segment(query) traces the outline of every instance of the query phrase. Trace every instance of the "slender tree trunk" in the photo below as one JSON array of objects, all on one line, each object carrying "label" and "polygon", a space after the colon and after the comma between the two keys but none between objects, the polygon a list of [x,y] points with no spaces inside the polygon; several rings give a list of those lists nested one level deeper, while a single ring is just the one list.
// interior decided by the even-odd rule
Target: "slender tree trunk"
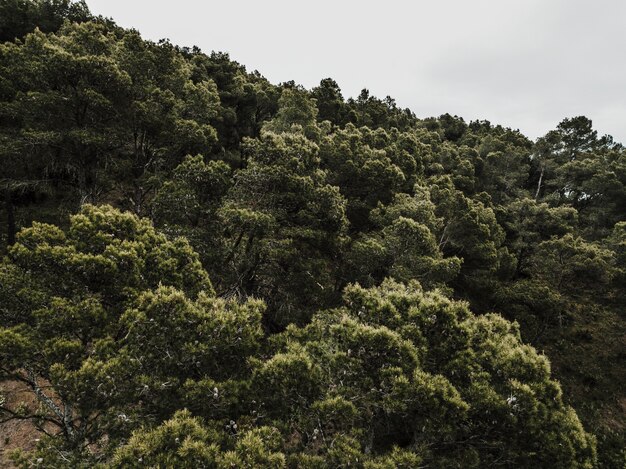
[{"label": "slender tree trunk", "polygon": [[143,192],[141,186],[137,183],[135,183],[134,193],[133,208],[134,211],[137,216],[142,216],[143,204]]},{"label": "slender tree trunk", "polygon": [[538,183],[536,192],[535,197],[535,201],[537,201],[541,190],[541,186],[544,174],[545,168],[542,164],[540,176]]},{"label": "slender tree trunk", "polygon": [[234,257],[237,248],[241,242],[243,237],[245,233],[245,229],[242,229],[236,241],[231,249],[230,253],[229,253],[224,262],[224,264],[228,264]]}]

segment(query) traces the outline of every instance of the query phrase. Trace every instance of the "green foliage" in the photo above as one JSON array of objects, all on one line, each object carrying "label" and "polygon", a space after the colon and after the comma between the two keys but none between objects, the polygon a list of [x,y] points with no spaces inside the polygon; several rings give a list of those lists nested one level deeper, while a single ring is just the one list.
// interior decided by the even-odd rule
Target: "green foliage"
[{"label": "green foliage", "polygon": [[348,255],[347,276],[365,285],[380,283],[386,277],[391,276],[401,281],[418,280],[427,286],[443,286],[457,275],[461,262],[458,257],[444,258],[434,235],[441,229],[442,220],[436,217],[435,208],[427,188],[417,186],[413,197],[403,193],[397,194],[392,202],[386,206],[381,204],[370,212],[370,217],[376,229],[354,242]]},{"label": "green foliage", "polygon": [[231,169],[224,161],[205,161],[201,155],[194,156],[189,156],[178,166],[174,170],[157,191],[151,205],[153,219],[156,225],[169,236],[184,236],[193,246],[200,255],[203,264],[212,277],[218,280],[223,269],[222,264],[225,257],[221,222],[216,215],[231,184]]},{"label": "green foliage", "polygon": [[93,19],[84,1],[64,0],[5,0],[0,5],[0,42],[12,41],[17,39],[21,39],[27,34],[32,32],[37,28],[45,33],[58,31],[65,20],[76,22],[83,22]]},{"label": "green foliage", "polygon": [[[46,35],[39,31],[27,35],[23,42],[0,45],[2,88],[0,95],[0,118],[4,124],[0,133],[3,148],[0,154],[7,166],[7,194],[23,204],[30,202],[17,189],[21,186],[41,189],[72,196],[68,204],[74,210],[78,202],[99,202],[106,194],[117,193],[113,201],[141,213],[152,189],[151,176],[165,168],[172,169],[186,153],[209,152],[218,138],[211,123],[217,116],[219,99],[215,85],[211,80],[193,81],[191,67],[171,45],[144,42],[136,32],[119,30],[101,23],[87,22],[80,24],[65,24],[57,33]],[[25,165],[30,169],[25,175],[23,170]]]},{"label": "green foliage", "polygon": [[534,276],[558,291],[565,291],[571,296],[592,292],[597,295],[602,294],[607,286],[611,282],[613,275],[613,252],[586,242],[580,238],[575,238],[571,235],[567,235],[561,238],[556,238],[540,243],[531,262]]},{"label": "green foliage", "polygon": [[[20,233],[5,262],[3,272],[30,272],[31,281],[21,287],[29,290],[20,294],[33,299],[8,316],[0,331],[1,378],[21,381],[35,396],[40,408],[27,408],[25,415],[58,427],[68,447],[80,450],[86,444],[97,444],[106,434],[112,444],[117,435],[124,435],[137,425],[169,414],[175,410],[184,394],[183,384],[190,380],[213,379],[231,379],[245,373],[247,357],[257,350],[262,333],[260,326],[263,304],[253,299],[241,304],[214,298],[211,284],[196,255],[185,240],[170,241],[155,231],[150,222],[108,207],[85,206],[80,213],[72,217],[67,231],[48,225],[38,224]],[[1,293],[10,295],[17,287],[10,285]],[[7,415],[14,415],[15,409],[2,408]]]},{"label": "green foliage", "polygon": [[593,467],[596,462],[594,438],[580,424],[598,436],[598,466],[617,467],[623,460],[624,432],[623,402],[626,275],[626,150],[609,136],[600,136],[585,116],[570,117],[533,143],[518,131],[449,114],[420,120],[389,97],[380,100],[365,89],[355,98],[344,99],[337,83],[329,77],[309,91],[291,81],[277,86],[222,54],[143,40],[137,32],[91,16],[84,3],[64,0],[0,1],[0,92],[0,245],[0,387],[21,385],[32,397],[24,400],[0,391],[0,429],[5,420],[28,420],[45,435],[33,452],[15,455],[15,464],[25,467],[157,466],[363,468],[420,467]]},{"label": "green foliage", "polygon": [[366,139],[369,129],[360,130],[350,124],[343,130],[339,130],[323,139],[320,146],[320,153],[324,167],[328,168],[330,183],[340,188],[342,194],[347,200],[347,214],[351,224],[357,229],[363,229],[367,224],[368,211],[376,206],[378,202],[389,203],[394,193],[405,183],[407,178],[400,167],[394,163],[386,151],[370,145]]},{"label": "green foliage", "polygon": [[176,286],[191,295],[196,295],[203,290],[212,290],[207,274],[203,270],[196,254],[182,237],[171,242],[163,235],[156,232],[148,220],[135,218],[132,214],[121,212],[109,206],[98,207],[86,205],[79,213],[71,217],[68,230],[64,231],[55,226],[37,223],[19,233],[16,244],[9,251],[9,262],[25,271],[36,272],[38,286],[50,297],[74,297],[84,295],[98,296],[107,304],[123,306],[141,292],[162,284]]},{"label": "green foliage", "polygon": [[[205,429],[197,418],[192,417],[188,411],[179,411],[161,426],[151,431],[140,431],[135,433],[126,445],[120,448],[115,455],[109,467],[169,467],[173,468],[204,467],[223,469],[235,467],[248,468],[286,468],[284,455],[276,451],[278,446],[277,433],[275,429],[264,427],[252,429],[229,439],[224,434],[220,435],[218,430]],[[226,449],[216,443],[221,439]]]},{"label": "green foliage", "polygon": [[224,289],[238,295],[255,295],[265,298],[272,313],[272,321],[281,325],[305,319],[312,312],[310,308],[323,304],[335,294],[333,282],[333,260],[338,255],[346,225],[345,214],[345,203],[337,188],[328,184],[325,172],[321,170],[318,146],[298,131],[279,134],[265,130],[259,139],[245,141],[244,153],[248,155],[248,166],[236,174],[234,183],[218,213],[226,228],[227,257],[222,261],[226,268],[232,268],[224,282]]},{"label": "green foliage", "polygon": [[[352,442],[342,453],[388,454],[399,441],[415,452],[415,456],[438,467],[459,467],[488,466],[502,459],[514,467],[524,467],[542,461],[551,461],[559,467],[591,467],[594,456],[594,439],[586,434],[570,408],[563,404],[558,384],[550,380],[547,359],[521,343],[516,327],[497,316],[475,317],[468,312],[466,305],[452,302],[437,293],[424,293],[417,283],[408,287],[388,280],[379,288],[367,290],[354,285],[346,289],[343,308],[316,314],[310,325],[302,329],[288,328],[284,337],[275,337],[281,351],[264,363],[259,362],[257,380],[265,415],[288,436],[296,428],[300,429],[299,450],[333,460],[333,441]],[[466,441],[463,447],[455,447],[454,441]]]},{"label": "green foliage", "polygon": [[300,128],[307,138],[313,140],[318,140],[320,131],[317,125],[317,119],[318,111],[314,100],[310,99],[305,91],[297,88],[285,88],[282,93],[278,103],[279,108],[275,118],[268,122],[265,127],[266,130],[277,133],[290,132],[295,126]]},{"label": "green foliage", "polygon": [[346,122],[347,116],[347,107],[338,84],[332,78],[321,79],[320,85],[312,90],[311,94],[316,101],[316,105],[318,109],[318,119],[322,121],[326,120],[335,125],[340,125]]},{"label": "green foliage", "polygon": [[257,406],[252,421],[244,414],[224,425],[215,420],[203,421],[186,411],[178,412],[172,419],[155,428],[137,430],[127,444],[117,449],[112,466],[165,465],[180,468],[193,462],[210,467],[287,467],[287,463],[301,467],[415,467],[416,463],[437,467],[484,467],[503,461],[515,468],[549,463],[558,467],[594,467],[594,439],[584,432],[572,409],[563,404],[560,386],[550,379],[549,362],[530,347],[522,344],[516,326],[495,315],[479,317],[469,314],[466,305],[449,301],[437,293],[424,293],[417,283],[407,286],[389,281],[374,290],[351,285],[345,292],[343,308],[318,313],[310,324],[303,328],[292,327],[273,338],[274,354],[266,360],[254,360],[250,391]]}]

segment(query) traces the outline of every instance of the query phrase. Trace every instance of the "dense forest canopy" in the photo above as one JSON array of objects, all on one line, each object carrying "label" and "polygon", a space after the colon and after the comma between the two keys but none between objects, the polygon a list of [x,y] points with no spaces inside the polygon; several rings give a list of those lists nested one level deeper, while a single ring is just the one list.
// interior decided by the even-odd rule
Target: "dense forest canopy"
[{"label": "dense forest canopy", "polygon": [[[66,0],[0,0],[0,14],[0,368],[0,463],[23,467],[408,468],[498,467],[619,468],[625,464],[626,394],[626,149],[609,136],[600,136],[586,116],[567,118],[534,142],[514,129],[449,115],[421,119],[389,97],[380,100],[365,90],[348,100],[330,77],[309,91],[293,82],[274,84],[220,53],[143,40],[139,33],[90,14],[85,3]],[[33,436],[20,440],[9,430],[16,421]]]}]

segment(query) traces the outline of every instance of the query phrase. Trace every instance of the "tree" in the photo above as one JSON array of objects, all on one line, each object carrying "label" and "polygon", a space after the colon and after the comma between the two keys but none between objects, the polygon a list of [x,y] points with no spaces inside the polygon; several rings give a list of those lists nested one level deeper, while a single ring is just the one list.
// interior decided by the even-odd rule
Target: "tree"
[{"label": "tree", "polygon": [[151,203],[152,217],[156,226],[170,236],[184,236],[199,254],[203,264],[214,281],[221,282],[223,274],[223,262],[226,257],[223,230],[218,213],[225,196],[232,184],[232,170],[225,162],[212,160],[206,162],[201,155],[187,157],[164,181]]},{"label": "tree", "polygon": [[442,227],[437,233],[440,248],[445,257],[458,256],[462,261],[460,273],[455,285],[457,289],[480,303],[475,306],[483,306],[489,297],[489,292],[493,287],[492,283],[497,272],[508,269],[513,260],[503,243],[505,238],[504,232],[498,222],[488,196],[482,199],[466,197],[461,190],[456,189],[450,176],[431,178],[430,193],[436,208],[435,214],[444,220]]},{"label": "tree", "polygon": [[321,81],[318,87],[312,88],[311,95],[315,98],[318,111],[318,118],[320,121],[327,120],[338,127],[345,123],[347,109],[341,91],[341,90],[336,82],[330,78],[326,78]]},{"label": "tree", "polygon": [[595,458],[593,437],[585,433],[572,410],[563,403],[559,385],[551,379],[547,359],[521,343],[517,327],[495,315],[473,316],[463,303],[453,302],[436,293],[423,292],[417,283],[407,286],[387,280],[380,288],[364,289],[356,285],[346,288],[343,307],[335,310],[318,313],[309,326],[301,329],[292,326],[277,340],[278,352],[267,361],[258,361],[253,381],[260,393],[261,411],[285,435],[291,436],[290,449],[329,461],[338,442],[345,442],[344,455],[388,457],[397,443],[416,460],[435,467],[481,467],[503,462],[514,467],[528,467],[549,463],[557,467],[592,467]]},{"label": "tree", "polygon": [[45,33],[58,31],[65,20],[73,22],[85,22],[93,18],[84,0],[77,1],[71,0],[10,0],[0,3],[0,42],[12,41],[22,38],[37,28]]},{"label": "tree", "polygon": [[572,200],[575,206],[581,202],[585,203],[595,194],[589,194],[580,190],[580,176],[576,182],[571,176],[572,168],[581,168],[588,175],[591,161],[596,161],[611,149],[622,150],[621,145],[616,145],[611,136],[597,137],[597,131],[592,129],[592,121],[583,116],[579,116],[571,119],[565,119],[558,125],[556,130],[548,132],[546,136],[537,140],[533,160],[536,166],[535,173],[539,172],[535,197],[537,201],[541,195],[563,202]]},{"label": "tree", "polygon": [[454,142],[458,141],[464,134],[468,127],[463,118],[458,116],[453,116],[447,113],[442,115],[438,119],[439,123],[443,132],[443,137],[447,140]]},{"label": "tree", "polygon": [[365,286],[378,285],[384,278],[392,277],[400,281],[418,280],[428,287],[443,287],[458,274],[461,262],[457,257],[444,258],[435,235],[441,228],[442,220],[436,217],[434,205],[430,199],[430,193],[426,187],[416,185],[413,197],[403,193],[396,194],[392,203],[386,206],[381,204],[371,212],[370,218],[376,229],[355,239],[347,256],[347,264],[344,275],[351,282],[357,281]]},{"label": "tree", "polygon": [[389,203],[394,195],[407,180],[400,167],[393,163],[386,151],[374,148],[365,141],[364,135],[368,130],[362,131],[349,123],[345,128],[325,137],[320,144],[320,155],[323,167],[328,170],[330,183],[340,188],[342,194],[347,200],[347,216],[354,229],[361,230],[367,226],[369,213],[379,202]]},{"label": "tree", "polygon": [[477,192],[484,191],[490,194],[495,204],[505,204],[512,200],[525,197],[527,194],[526,190],[531,169],[531,156],[532,142],[520,133],[497,127],[491,130],[476,143],[480,160],[477,163],[476,173],[477,177]]},{"label": "tree", "polygon": [[220,101],[219,115],[212,123],[217,131],[220,144],[224,152],[224,159],[231,160],[238,164],[242,164],[241,157],[239,153],[241,140],[245,137],[257,138],[264,122],[274,117],[278,109],[278,100],[281,94],[279,88],[271,84],[257,72],[247,73],[245,67],[234,61],[225,53],[213,52],[209,55],[204,55],[199,49],[195,48],[191,51],[187,51],[192,69],[192,78],[194,82],[212,80],[216,84]]},{"label": "tree", "polygon": [[506,239],[505,243],[509,250],[516,258],[516,265],[514,273],[515,278],[527,276],[527,271],[529,260],[536,250],[541,242],[546,241],[556,236],[561,236],[573,232],[577,224],[577,211],[570,207],[551,207],[546,203],[539,203],[529,198],[516,200],[498,210],[497,216],[500,224],[506,232]]},{"label": "tree", "polygon": [[[564,402],[571,402],[584,424],[598,435],[601,466],[612,467],[623,458],[623,359],[625,277],[626,151],[609,136],[601,137],[585,116],[566,119],[534,144],[520,132],[485,121],[468,122],[450,114],[420,120],[389,97],[379,99],[366,90],[345,101],[336,82],[327,78],[310,91],[291,81],[276,85],[220,53],[150,41],[103,18],[91,18],[83,3],[64,0],[10,0],[0,4],[0,34],[11,38],[0,46],[0,238],[0,380],[31,394],[21,406],[14,394],[0,397],[3,419],[27,419],[47,433],[35,451],[14,460],[20,466],[89,467],[96,465],[184,465],[335,468],[527,466],[588,467],[594,464],[594,443]],[[523,342],[545,350],[555,371],[551,374],[546,360]]]},{"label": "tree", "polygon": [[[177,409],[183,394],[182,384],[190,380],[214,379],[219,380],[233,379],[245,371],[246,357],[257,349],[261,333],[260,322],[263,306],[259,300],[238,304],[215,299],[207,274],[202,268],[197,255],[183,238],[169,241],[146,220],[106,207],[85,206],[80,213],[72,217],[67,231],[40,223],[20,232],[0,273],[9,280],[0,291],[3,307],[0,334],[0,379],[17,381],[33,394],[39,407],[1,405],[2,419],[32,419],[41,431],[53,437],[60,451],[82,452],[89,444],[106,445],[105,434],[110,445],[143,423],[169,417]],[[22,284],[9,281],[21,277],[28,280]]]},{"label": "tree", "polygon": [[[300,126],[295,131],[279,134],[265,129],[259,140],[246,140],[244,151],[248,160],[248,166],[236,175],[234,184],[226,197],[219,214],[226,227],[226,257],[223,262],[230,272],[223,281],[224,289],[228,294],[243,297],[256,295],[268,301],[269,323],[272,328],[306,320],[317,306],[326,304],[336,293],[333,262],[341,247],[346,226],[344,201],[337,188],[329,185],[325,172],[321,170],[318,146],[301,133]],[[270,121],[268,128],[275,128],[274,122]]]},{"label": "tree", "polygon": [[416,121],[415,115],[408,109],[399,109],[394,99],[388,96],[383,100],[377,98],[371,95],[368,89],[364,88],[356,99],[351,98],[346,102],[349,110],[349,121],[358,126],[366,126],[372,129],[383,128],[381,129],[389,130],[395,127],[400,130],[408,130]]},{"label": "tree", "polygon": [[[276,451],[278,445],[277,430],[266,427],[250,430],[230,438],[222,429],[205,428],[199,419],[192,417],[188,411],[180,411],[170,420],[153,430],[137,431],[125,446],[121,447],[116,453],[110,466],[114,468],[141,466],[181,468],[194,467],[213,467],[223,469],[235,467],[284,468],[286,463],[284,454]],[[229,445],[227,450],[222,449],[221,445]]]},{"label": "tree", "polygon": [[581,239],[568,234],[560,238],[554,238],[541,243],[530,262],[534,274],[557,290],[566,292],[573,297],[583,294],[601,295],[610,283],[614,274],[613,257],[611,252],[599,246],[588,243]]},{"label": "tree", "polygon": [[317,124],[317,120],[318,110],[314,102],[304,90],[296,88],[285,88],[282,93],[278,103],[279,108],[276,116],[265,125],[266,130],[277,133],[291,132],[295,125],[302,130],[305,137],[316,142],[320,137],[320,129]]},{"label": "tree", "polygon": [[[209,153],[216,140],[216,133],[210,123],[217,114],[220,99],[212,81],[192,82],[190,69],[178,52],[168,43],[155,44],[142,40],[137,32],[123,32],[99,23],[90,22],[81,24],[67,24],[55,34],[31,33],[20,43],[6,43],[0,47],[4,84],[1,95],[0,118],[4,124],[0,136],[3,143],[0,157],[7,162],[7,181],[4,185],[7,213],[11,214],[21,187],[43,185],[64,199],[72,210],[84,202],[99,202],[116,192],[117,202],[139,214],[143,212],[146,198],[152,190],[150,178],[161,171],[174,169],[186,154],[200,152]],[[12,239],[11,219],[7,219],[9,239]],[[54,119],[40,117],[53,115]]]}]

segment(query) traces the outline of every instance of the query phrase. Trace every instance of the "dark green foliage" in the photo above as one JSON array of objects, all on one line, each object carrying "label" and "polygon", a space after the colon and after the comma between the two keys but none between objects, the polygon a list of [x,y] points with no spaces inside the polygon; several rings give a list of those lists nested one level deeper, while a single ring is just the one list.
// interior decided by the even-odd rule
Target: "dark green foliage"
[{"label": "dark green foliage", "polygon": [[[309,91],[291,81],[277,86],[222,54],[143,40],[139,33],[91,16],[83,2],[6,0],[0,4],[0,104],[0,245],[0,429],[5,420],[28,420],[45,435],[35,451],[14,456],[21,467],[285,467],[326,468],[503,467],[610,468],[623,465],[626,322],[626,150],[608,136],[601,137],[584,115],[567,119],[534,143],[516,130],[447,114],[422,120],[387,97],[381,101],[366,90],[347,100],[331,77]],[[17,382],[32,395],[21,404],[3,391]]]},{"label": "dark green foliage", "polygon": [[32,32],[37,28],[44,33],[55,32],[61,27],[64,21],[79,22],[87,21],[93,18],[84,0],[77,1],[71,0],[3,0],[0,4],[0,42],[11,41],[22,38],[27,34]]},{"label": "dark green foliage", "polygon": [[189,53],[194,81],[212,80],[216,84],[221,104],[218,117],[213,121],[213,126],[217,129],[219,140],[229,160],[240,163],[237,153],[242,137],[258,137],[263,122],[273,117],[277,110],[280,91],[277,87],[272,85],[257,72],[250,74],[246,73],[246,68],[231,60],[227,54],[214,52],[209,56],[202,54],[199,50],[195,49]]},{"label": "dark green foliage", "polygon": [[347,112],[347,107],[338,84],[332,78],[326,78],[321,81],[319,86],[313,89],[311,93],[315,99],[317,107],[319,111],[318,115],[318,119],[322,121],[326,120],[335,125],[341,125],[345,123],[348,118]]},{"label": "dark green foliage", "polygon": [[[265,129],[259,139],[244,141],[244,152],[247,156],[248,166],[236,174],[234,184],[227,195],[219,215],[226,229],[224,236],[226,246],[222,267],[228,269],[222,281],[223,288],[231,295],[244,296],[253,295],[265,298],[270,308],[270,327],[281,326],[307,318],[315,307],[326,304],[337,293],[334,281],[335,266],[333,262],[340,254],[346,224],[344,200],[337,189],[328,183],[326,173],[321,169],[318,146],[303,135],[303,126],[297,126],[295,132],[275,133]],[[270,120],[268,129],[283,125]],[[311,129],[318,129],[313,119]]]}]

